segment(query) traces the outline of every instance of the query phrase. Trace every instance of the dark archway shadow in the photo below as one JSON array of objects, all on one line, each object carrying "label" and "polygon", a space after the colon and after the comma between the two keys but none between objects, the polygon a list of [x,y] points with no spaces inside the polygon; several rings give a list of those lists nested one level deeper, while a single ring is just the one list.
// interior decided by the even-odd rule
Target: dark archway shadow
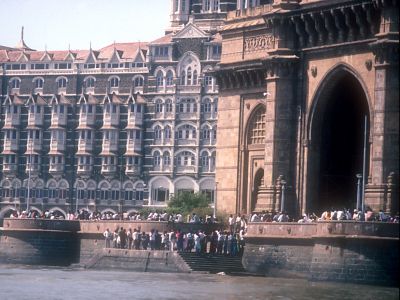
[{"label": "dark archway shadow", "polygon": [[[363,158],[364,122],[366,116],[369,125],[369,107],[365,92],[357,78],[345,69],[336,72],[331,78],[327,78],[327,82],[319,96],[315,105],[311,122],[311,132],[308,173],[308,189],[310,189],[309,210],[318,214],[328,209],[356,208],[357,184],[356,174],[362,174]],[[369,147],[367,147],[367,163],[369,160]],[[370,131],[367,127],[367,138]]]}]

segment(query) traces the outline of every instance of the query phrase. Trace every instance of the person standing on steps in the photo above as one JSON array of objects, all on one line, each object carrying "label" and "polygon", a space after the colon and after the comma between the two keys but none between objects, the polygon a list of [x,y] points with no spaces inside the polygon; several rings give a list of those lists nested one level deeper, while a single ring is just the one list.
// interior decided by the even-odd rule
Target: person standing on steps
[{"label": "person standing on steps", "polygon": [[111,244],[112,236],[113,236],[108,227],[105,232],[104,231],[103,235],[105,238],[105,248],[111,248]]}]

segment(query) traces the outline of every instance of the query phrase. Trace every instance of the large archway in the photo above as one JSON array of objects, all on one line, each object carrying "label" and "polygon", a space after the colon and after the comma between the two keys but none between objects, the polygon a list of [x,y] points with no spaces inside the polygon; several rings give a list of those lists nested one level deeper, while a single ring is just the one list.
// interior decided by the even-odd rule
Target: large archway
[{"label": "large archway", "polygon": [[[308,187],[310,196],[308,210],[317,213],[330,209],[354,208],[356,204],[357,192],[357,182],[356,175],[362,173],[363,165],[363,158],[364,122],[366,117],[369,125],[369,114],[368,103],[364,89],[354,75],[345,68],[335,70],[330,77],[329,75],[325,80],[312,112],[310,128],[311,132],[310,139],[311,143],[309,161]],[[367,146],[367,159],[370,153]],[[367,127],[367,138],[369,131]]]}]

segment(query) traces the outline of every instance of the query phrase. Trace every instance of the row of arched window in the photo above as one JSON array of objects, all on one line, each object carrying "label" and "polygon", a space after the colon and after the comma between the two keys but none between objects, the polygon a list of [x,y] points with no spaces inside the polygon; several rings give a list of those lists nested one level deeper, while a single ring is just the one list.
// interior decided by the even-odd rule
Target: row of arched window
[{"label": "row of arched window", "polygon": [[[84,79],[83,84],[84,88],[94,88],[95,86],[96,78],[92,76],[89,76]],[[43,89],[44,83],[45,81],[43,77],[36,77],[32,79],[34,89]],[[120,84],[120,78],[117,76],[111,76],[108,80],[109,87],[114,88],[118,88]],[[18,77],[14,77],[9,80],[9,84],[11,89],[19,89],[21,84],[21,79]],[[68,83],[68,78],[63,76],[56,78],[57,88],[66,88]],[[134,87],[142,87],[144,84],[144,77],[140,75],[141,76],[136,76],[132,79]]]},{"label": "row of arched window", "polygon": [[[190,151],[180,151],[175,157],[176,165],[181,167],[190,166],[196,166],[196,155]],[[171,167],[171,155],[169,151],[162,152],[156,149],[153,153],[153,165],[155,169],[160,169],[161,163],[165,167]],[[208,151],[203,151],[200,155],[200,166],[204,167],[215,166],[215,151],[210,154]]]}]

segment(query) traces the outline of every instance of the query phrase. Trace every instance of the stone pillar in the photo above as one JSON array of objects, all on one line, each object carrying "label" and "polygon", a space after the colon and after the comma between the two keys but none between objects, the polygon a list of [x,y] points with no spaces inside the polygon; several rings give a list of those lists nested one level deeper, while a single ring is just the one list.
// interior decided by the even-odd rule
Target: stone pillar
[{"label": "stone pillar", "polygon": [[[370,129],[371,133],[370,176],[365,193],[365,204],[376,210],[382,209],[388,212],[392,211],[392,207],[398,207],[398,198],[394,199],[392,195],[398,195],[398,182],[392,182],[389,189],[387,180],[389,175],[393,177],[399,174],[399,94],[398,59],[399,55],[398,40],[399,35],[398,24],[398,7],[385,3],[382,8],[380,28],[380,32],[375,36],[379,39],[370,45],[375,55],[374,69],[375,73],[375,79],[374,102],[372,109],[372,115]],[[392,203],[387,202],[390,198]]]},{"label": "stone pillar", "polygon": [[[281,175],[287,180],[287,186],[294,186],[295,174],[295,157],[294,150],[296,146],[295,117],[295,89],[293,77],[295,65],[295,61],[283,59],[278,62],[267,62],[266,66],[267,70],[266,83],[267,88],[266,105],[265,147],[264,168],[264,187],[260,188],[258,195],[257,204],[261,206],[265,209],[278,211],[280,208],[280,185],[277,181]],[[286,193],[286,203],[285,207],[292,213],[295,206],[292,190],[287,188]]]}]

